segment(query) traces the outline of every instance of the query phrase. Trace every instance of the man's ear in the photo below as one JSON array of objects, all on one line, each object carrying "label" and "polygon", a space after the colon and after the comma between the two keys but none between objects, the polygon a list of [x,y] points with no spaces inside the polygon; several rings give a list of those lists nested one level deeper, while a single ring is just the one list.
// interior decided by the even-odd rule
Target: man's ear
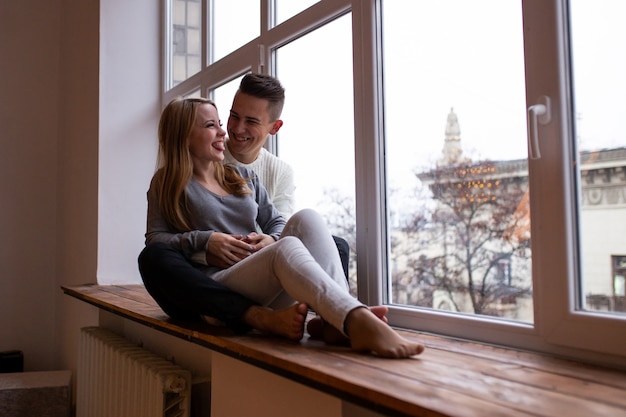
[{"label": "man's ear", "polygon": [[283,124],[283,121],[279,119],[280,120],[276,120],[273,125],[272,128],[269,133],[272,135],[274,135],[279,131]]}]

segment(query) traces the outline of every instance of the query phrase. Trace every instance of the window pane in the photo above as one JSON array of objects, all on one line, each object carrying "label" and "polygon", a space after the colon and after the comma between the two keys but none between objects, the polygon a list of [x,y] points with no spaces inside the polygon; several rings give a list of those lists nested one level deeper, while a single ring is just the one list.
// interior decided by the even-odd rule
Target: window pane
[{"label": "window pane", "polygon": [[572,59],[574,79],[575,125],[580,155],[579,185],[581,193],[579,215],[581,234],[580,244],[582,275],[581,290],[583,307],[588,310],[626,312],[624,289],[624,277],[626,273],[626,177],[626,138],[623,132],[623,119],[626,109],[623,99],[626,94],[623,70],[626,65],[626,32],[622,23],[626,16],[626,3],[620,0],[571,0]]},{"label": "window pane", "polygon": [[212,98],[217,106],[220,118],[225,128],[229,116],[235,94],[243,77],[241,76],[218,87],[213,90]]},{"label": "window pane", "polygon": [[170,0],[170,8],[171,25],[169,36],[170,43],[169,48],[169,76],[167,88],[170,88],[187,79],[201,70],[201,54],[202,44],[201,35],[202,9],[200,0]]},{"label": "window pane", "polygon": [[318,2],[320,0],[275,0],[275,25],[278,25]]},{"label": "window pane", "polygon": [[[326,218],[333,233],[347,240],[351,248],[351,290],[356,294],[355,211],[354,131],[351,24],[351,15],[346,15],[280,48],[276,51],[277,75],[286,89],[286,101],[282,117],[284,124],[278,134],[278,155],[294,167],[296,180],[296,208],[315,208]],[[327,48],[332,39],[332,48]],[[321,61],[329,65],[318,65]]]},{"label": "window pane", "polygon": [[506,318],[527,322],[533,321],[527,155],[527,141],[522,13],[520,0],[448,0],[433,2],[383,1],[383,32],[385,107],[385,138],[390,250],[390,303]]},{"label": "window pane", "polygon": [[260,0],[213,0],[212,25],[209,25],[209,38],[212,44],[212,56],[211,63],[215,62],[259,36],[260,30]]}]

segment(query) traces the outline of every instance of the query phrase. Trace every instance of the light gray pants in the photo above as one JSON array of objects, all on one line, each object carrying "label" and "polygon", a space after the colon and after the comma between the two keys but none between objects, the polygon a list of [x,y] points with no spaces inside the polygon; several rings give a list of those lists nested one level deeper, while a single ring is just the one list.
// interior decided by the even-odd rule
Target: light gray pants
[{"label": "light gray pants", "polygon": [[349,311],[364,305],[349,294],[349,290],[335,243],[324,221],[318,213],[310,209],[304,209],[291,216],[284,229],[279,240],[225,270],[212,274],[211,278],[225,285],[231,289],[262,305],[276,309],[286,308],[296,301],[306,303],[326,321],[344,333],[344,321]]}]

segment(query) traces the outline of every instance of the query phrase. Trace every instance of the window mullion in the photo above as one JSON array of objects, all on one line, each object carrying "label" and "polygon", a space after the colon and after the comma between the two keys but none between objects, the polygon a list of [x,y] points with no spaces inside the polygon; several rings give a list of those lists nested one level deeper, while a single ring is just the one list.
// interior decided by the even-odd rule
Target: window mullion
[{"label": "window mullion", "polygon": [[371,305],[384,303],[384,294],[383,287],[387,281],[385,219],[384,163],[382,110],[380,40],[379,12],[377,13],[378,2],[374,0],[354,1],[352,5],[353,31],[355,139],[356,201],[356,218],[358,265],[358,296],[360,300]]}]

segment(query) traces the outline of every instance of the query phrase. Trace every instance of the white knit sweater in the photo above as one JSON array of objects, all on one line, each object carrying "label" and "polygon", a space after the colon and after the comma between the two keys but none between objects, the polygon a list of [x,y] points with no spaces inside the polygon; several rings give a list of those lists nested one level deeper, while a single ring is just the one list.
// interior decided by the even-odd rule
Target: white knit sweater
[{"label": "white knit sweater", "polygon": [[253,170],[257,175],[261,183],[266,189],[269,196],[277,210],[287,219],[294,213],[295,190],[294,173],[291,166],[270,152],[263,148],[255,161],[249,164],[243,164],[234,158],[226,146],[224,154],[225,158],[222,163],[246,167]]}]

